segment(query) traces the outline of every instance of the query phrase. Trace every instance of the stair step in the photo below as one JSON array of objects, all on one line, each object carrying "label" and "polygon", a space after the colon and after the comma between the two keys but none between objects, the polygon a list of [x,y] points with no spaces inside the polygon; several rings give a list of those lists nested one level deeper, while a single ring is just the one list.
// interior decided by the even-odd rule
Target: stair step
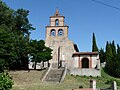
[{"label": "stair step", "polygon": [[57,68],[59,69],[55,68],[55,69],[52,68],[49,72],[45,79],[45,81],[58,82],[60,82],[62,76],[64,71],[64,68]]},{"label": "stair step", "polygon": [[58,68],[58,64],[56,63],[52,63],[52,68]]}]

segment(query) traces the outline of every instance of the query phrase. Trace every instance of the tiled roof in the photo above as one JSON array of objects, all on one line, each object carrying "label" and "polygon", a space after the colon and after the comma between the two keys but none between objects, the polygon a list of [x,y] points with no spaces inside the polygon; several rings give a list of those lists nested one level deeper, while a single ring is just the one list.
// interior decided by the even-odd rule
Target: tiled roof
[{"label": "tiled roof", "polygon": [[74,53],[72,54],[74,55],[98,55],[98,52],[76,52]]}]

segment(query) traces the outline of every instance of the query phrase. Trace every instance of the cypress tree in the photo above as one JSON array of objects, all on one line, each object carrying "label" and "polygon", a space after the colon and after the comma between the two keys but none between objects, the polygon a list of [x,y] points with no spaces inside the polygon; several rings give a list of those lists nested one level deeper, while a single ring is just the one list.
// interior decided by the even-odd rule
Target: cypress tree
[{"label": "cypress tree", "polygon": [[106,63],[105,69],[108,74],[115,77],[120,78],[120,47],[117,43],[117,48],[116,50],[116,46],[114,41],[113,40],[111,44],[111,41],[109,44],[107,40],[105,55],[105,59]]},{"label": "cypress tree", "polygon": [[92,44],[92,52],[98,52],[98,48],[96,42],[95,34],[93,32]]},{"label": "cypress tree", "polygon": [[115,69],[116,73],[116,77],[120,78],[120,47],[117,43],[117,58],[116,67],[116,71]]},{"label": "cypress tree", "polygon": [[114,71],[112,69],[113,64],[112,66],[112,55],[113,57],[112,52],[111,46],[107,41],[106,47],[106,51],[105,55],[106,63],[105,69],[107,72],[107,73],[111,75],[113,73],[110,71]]},{"label": "cypress tree", "polygon": [[114,59],[115,57],[116,59],[116,48],[115,43],[116,42],[112,41],[111,46]]},{"label": "cypress tree", "polygon": [[103,48],[102,47],[99,51],[100,62],[102,63],[105,62],[105,53]]},{"label": "cypress tree", "polygon": [[106,50],[106,57],[105,55],[106,61],[106,67],[105,68],[108,74],[110,74],[112,76],[116,77],[120,77],[120,75],[117,73],[120,73],[120,67],[119,62],[120,64],[119,60],[120,58],[119,54],[120,56],[120,49],[118,44],[117,47],[117,53],[116,51],[116,47],[114,42],[113,40],[111,44],[111,41],[109,44],[107,41]]},{"label": "cypress tree", "polygon": [[119,62],[120,60],[120,47],[117,43],[117,56]]},{"label": "cypress tree", "polygon": [[[113,40],[111,44],[111,49],[112,49],[112,69],[114,70],[112,71],[113,73],[112,74],[113,76],[116,76],[116,74],[117,72],[116,72],[116,68],[117,68],[117,54],[116,54],[116,46],[115,46],[115,42]],[[114,71],[114,72],[113,72]]]}]

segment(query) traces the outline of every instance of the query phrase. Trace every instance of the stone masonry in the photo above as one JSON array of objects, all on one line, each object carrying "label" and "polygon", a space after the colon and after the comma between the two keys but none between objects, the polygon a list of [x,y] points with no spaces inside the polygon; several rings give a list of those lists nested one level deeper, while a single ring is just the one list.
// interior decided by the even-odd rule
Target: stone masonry
[{"label": "stone masonry", "polygon": [[52,15],[50,18],[50,25],[48,26],[46,26],[46,38],[45,42],[46,42],[45,44],[46,46],[51,48],[52,49],[53,49],[52,55],[53,57],[51,61],[52,62],[59,62],[57,63],[64,62],[69,67],[71,66],[72,56],[73,52],[75,52],[74,45],[74,43],[68,39],[68,28],[69,28],[68,26],[64,24],[64,20],[65,18],[64,16],[60,16],[59,12],[58,11],[57,9],[55,13],[53,17]]}]

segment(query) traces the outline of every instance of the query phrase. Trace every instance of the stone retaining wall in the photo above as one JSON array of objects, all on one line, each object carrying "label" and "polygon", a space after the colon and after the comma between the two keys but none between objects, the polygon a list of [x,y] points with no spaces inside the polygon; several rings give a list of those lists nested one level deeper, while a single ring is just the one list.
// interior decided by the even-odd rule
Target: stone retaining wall
[{"label": "stone retaining wall", "polygon": [[85,76],[83,75],[88,76],[101,76],[101,71],[97,69],[89,69],[91,68],[87,69],[83,69],[75,68],[74,69],[70,69],[70,74],[77,75]]}]

